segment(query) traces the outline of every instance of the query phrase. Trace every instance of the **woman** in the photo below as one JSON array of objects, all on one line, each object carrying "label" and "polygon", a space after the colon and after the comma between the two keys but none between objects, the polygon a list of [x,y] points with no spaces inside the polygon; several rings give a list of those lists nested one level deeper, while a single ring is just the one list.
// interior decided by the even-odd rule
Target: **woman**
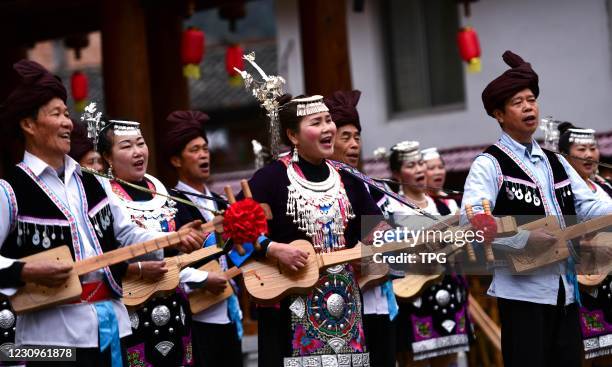
[{"label": "woman", "polygon": [[[140,366],[149,364],[155,366],[174,366],[193,365],[192,358],[189,308],[185,298],[178,288],[175,292],[157,296],[136,309],[130,310],[130,319],[132,323],[132,335],[126,340],[128,366]],[[167,190],[160,181],[146,173],[149,153],[148,148],[136,122],[111,120],[100,133],[98,144],[98,150],[109,165],[109,171],[114,177],[160,194],[167,195]],[[141,227],[162,232],[170,232],[175,230],[175,216],[177,212],[174,201],[160,195],[155,195],[137,189],[113,179],[111,186],[115,199],[125,206],[133,221]],[[129,265],[127,276],[151,280],[159,279],[166,272],[163,249],[141,257]]]},{"label": "woman", "polygon": [[446,175],[445,163],[435,147],[422,150],[423,159],[427,168],[426,174],[427,178],[427,189],[428,195],[432,197],[440,214],[446,215],[458,213],[459,207],[456,201],[452,198],[451,198],[442,190],[444,186]]},{"label": "woman", "polygon": [[[583,289],[580,293],[582,304],[580,308],[580,320],[585,356],[584,366],[608,366],[611,361],[610,357],[601,357],[612,353],[612,346],[601,345],[599,341],[612,338],[612,295],[610,287],[612,277],[608,276],[596,289]],[[601,201],[612,201],[612,187],[609,182],[597,175],[597,165],[591,161],[599,161],[600,157],[599,151],[593,130],[576,128],[570,122],[564,122],[558,126],[560,134],[558,146],[559,151],[570,155],[567,160]]]},{"label": "woman", "polygon": [[100,172],[105,172],[106,167],[101,155],[94,148],[93,142],[87,137],[87,126],[83,123],[73,120],[73,129],[71,133],[71,147],[69,155],[78,162],[81,166]]},{"label": "woman", "polygon": [[[292,98],[287,94],[279,99],[279,119],[283,142],[292,148],[292,153],[258,170],[249,182],[254,200],[270,204],[273,218],[269,223],[269,238],[260,240],[264,256],[277,260],[286,267],[295,271],[305,266],[309,254],[290,245],[293,240],[302,239],[311,241],[317,253],[328,253],[354,246],[360,237],[360,215],[380,215],[380,211],[373,201],[362,183],[345,173],[336,169],[327,159],[332,155],[336,128],[320,96]],[[258,307],[259,367],[311,365],[360,365],[367,357],[361,317],[361,295],[354,278],[352,266],[345,264],[323,270],[316,286],[305,296],[289,296],[273,307]]]},{"label": "woman", "polygon": [[[457,352],[469,351],[469,340],[470,326],[467,309],[467,285],[464,278],[450,273],[439,282],[432,284],[418,296],[406,302],[399,302],[399,314],[397,318],[398,350],[398,360],[401,366],[454,366],[457,362]],[[419,148],[419,143],[415,141],[404,141],[391,148],[389,163],[393,177],[399,184],[399,193],[424,211],[432,215],[440,215],[434,201],[426,192],[426,166]],[[392,200],[388,208],[395,222],[407,227],[411,221],[419,228],[418,219],[409,217],[420,214],[416,211]]]}]

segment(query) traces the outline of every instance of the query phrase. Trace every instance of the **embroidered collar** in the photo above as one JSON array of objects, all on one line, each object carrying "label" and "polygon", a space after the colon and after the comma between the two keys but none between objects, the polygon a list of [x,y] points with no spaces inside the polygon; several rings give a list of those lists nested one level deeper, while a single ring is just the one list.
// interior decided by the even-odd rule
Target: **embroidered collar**
[{"label": "embroidered collar", "polygon": [[144,174],[150,189],[155,192],[162,194],[160,195],[154,195],[152,200],[144,201],[134,201],[117,182],[111,181],[112,192],[120,199],[123,205],[130,209],[134,209],[140,211],[155,211],[160,209],[167,203],[168,199],[163,196],[168,194],[164,185],[157,179],[149,174]]},{"label": "embroidered collar", "polygon": [[[53,171],[57,175],[56,171],[50,166],[45,162],[38,157],[31,153],[25,150],[24,155],[23,162],[35,175],[39,177],[46,170]],[[79,164],[75,160],[69,156],[65,155],[64,157],[65,177],[71,176],[73,172],[77,172],[80,175],[82,175],[81,169]]]},{"label": "embroidered collar", "polygon": [[531,143],[532,147],[531,152],[528,152],[527,148],[522,144],[518,142],[504,132],[498,141],[514,152],[517,156],[530,158],[536,157],[540,159],[544,159],[545,155],[543,151],[537,142],[533,138]]}]

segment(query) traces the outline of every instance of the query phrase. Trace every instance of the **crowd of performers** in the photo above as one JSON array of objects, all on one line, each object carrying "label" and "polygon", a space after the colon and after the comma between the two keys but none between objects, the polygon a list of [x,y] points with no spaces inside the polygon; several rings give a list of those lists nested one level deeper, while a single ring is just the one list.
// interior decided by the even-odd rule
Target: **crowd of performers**
[{"label": "crowd of performers", "polygon": [[[75,261],[178,231],[180,245],[156,251],[80,276],[83,292],[79,301],[14,315],[8,298],[1,303],[0,320],[2,349],[15,345],[76,346],[77,362],[27,362],[27,366],[242,366],[242,314],[237,294],[245,291],[238,281],[227,278],[224,271],[250,261],[272,259],[288,271],[299,272],[311,260],[308,253],[290,244],[298,239],[309,240],[317,254],[331,253],[354,247],[366,232],[364,216],[384,217],[389,227],[410,225],[406,218],[464,213],[467,204],[477,213],[483,211],[482,199],[490,200],[493,216],[513,215],[522,224],[520,215],[557,216],[562,225],[612,213],[612,186],[596,173],[599,154],[593,131],[561,124],[558,151],[572,157],[567,158],[544,149],[532,138],[539,124],[537,73],[517,55],[508,51],[502,56],[510,68],[489,84],[482,93],[485,112],[500,124],[501,137],[474,160],[460,201],[444,193],[445,163],[435,148],[422,149],[413,135],[393,146],[387,158],[392,177],[386,187],[359,173],[361,150],[361,123],[357,109],[360,91],[339,91],[327,97],[279,95],[273,102],[281,141],[291,149],[255,172],[248,182],[254,201],[267,204],[271,213],[267,233],[261,235],[244,256],[233,249],[182,268],[177,289],[157,293],[139,305],[124,306],[122,282],[144,280],[155,283],[167,274],[171,257],[217,244],[219,238],[198,228],[228,207],[228,200],[206,186],[212,169],[205,124],[209,117],[200,111],[175,111],[168,116],[162,156],[174,167],[179,181],[171,188],[147,173],[149,151],[138,123],[101,117],[93,129],[68,115],[66,91],[60,80],[35,62],[23,60],[14,65],[22,81],[0,107],[3,136],[24,142],[24,159],[0,180],[0,293],[10,297],[28,282],[55,288],[67,281],[73,265],[51,261],[19,261],[24,257],[67,244]],[[459,268],[447,267],[444,275],[411,298],[396,297],[393,283],[411,275],[393,272],[371,287],[360,287],[361,263],[353,262],[322,269],[316,285],[304,293],[287,295],[275,303],[253,305],[253,311],[258,323],[258,366],[457,366],[459,353],[468,351],[473,337],[467,280]],[[612,348],[612,285],[610,276],[597,287],[580,289],[576,280],[575,262],[572,257],[525,275],[514,275],[503,262],[496,264],[488,294],[498,299],[504,366],[609,366]],[[493,241],[496,254],[519,251],[527,246],[550,246],[556,239],[550,231],[540,228]],[[191,313],[189,295],[204,290],[216,295],[230,288],[236,293],[203,311]],[[218,271],[206,271],[198,268],[210,261],[218,261]]]}]

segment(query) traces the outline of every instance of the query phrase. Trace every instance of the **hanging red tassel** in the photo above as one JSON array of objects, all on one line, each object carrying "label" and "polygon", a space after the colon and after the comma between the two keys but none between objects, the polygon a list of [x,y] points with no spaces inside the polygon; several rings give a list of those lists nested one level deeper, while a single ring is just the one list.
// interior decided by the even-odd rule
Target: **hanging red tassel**
[{"label": "hanging red tassel", "polygon": [[83,72],[79,71],[75,71],[72,75],[71,80],[71,86],[72,96],[75,103],[75,109],[79,112],[83,111],[87,101],[86,101],[88,94],[88,81],[87,77]]},{"label": "hanging red tassel", "polygon": [[229,77],[230,85],[235,86],[239,86],[243,83],[240,74],[233,68],[236,68],[240,70],[244,70],[244,60],[243,58],[244,52],[243,48],[236,44],[229,46],[226,51],[225,62],[226,71]]},{"label": "hanging red tassel", "polygon": [[183,31],[181,43],[181,58],[183,66],[183,74],[188,78],[195,79],[199,79],[201,75],[200,67],[199,66],[204,56],[205,46],[205,36],[203,31],[195,27],[191,27]]},{"label": "hanging red tassel", "polygon": [[471,27],[465,27],[460,29],[457,35],[457,42],[460,55],[463,60],[468,63],[468,71],[473,72],[479,72],[481,69],[481,62],[480,60],[481,52],[477,32]]}]

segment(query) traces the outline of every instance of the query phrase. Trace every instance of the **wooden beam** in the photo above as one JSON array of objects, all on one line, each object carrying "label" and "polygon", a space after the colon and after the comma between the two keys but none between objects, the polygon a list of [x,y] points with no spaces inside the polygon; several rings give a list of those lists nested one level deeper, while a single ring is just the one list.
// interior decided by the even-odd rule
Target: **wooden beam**
[{"label": "wooden beam", "polygon": [[304,74],[306,93],[328,95],[337,90],[352,90],[348,44],[346,14],[347,9],[345,0],[300,0],[299,4],[303,62],[304,62]]},{"label": "wooden beam", "polygon": [[[154,132],[157,146],[161,148],[168,129],[166,118],[171,112],[178,110],[186,110],[190,109],[189,102],[188,82],[182,73],[181,50],[182,20],[181,15],[182,11],[181,7],[169,5],[165,3],[147,7],[147,30],[151,93]],[[176,181],[176,173],[169,163],[169,159],[164,152],[158,149],[157,172],[159,178],[168,185],[173,185]]]},{"label": "wooden beam", "polygon": [[141,123],[141,130],[149,148],[149,156],[148,171],[156,176],[156,146],[152,113],[151,91],[145,16],[145,12],[140,0],[104,0],[101,5],[102,29],[102,53],[105,97],[107,114],[113,118],[120,118],[133,120]]},{"label": "wooden beam", "polygon": [[31,45],[37,42],[52,39],[61,38],[71,34],[87,33],[99,30],[100,26],[100,15],[98,11],[98,0],[64,0],[62,1],[16,1],[0,2],[0,33],[5,34],[10,34],[14,41],[22,44]]},{"label": "wooden beam", "polygon": [[[0,79],[3,83],[0,83],[0,105],[14,89],[19,81],[17,73],[13,70],[13,64],[18,61],[27,57],[26,48],[15,44],[8,40],[4,40],[0,43],[4,46],[0,50]],[[15,164],[23,158],[23,145],[15,139],[9,138],[6,133],[7,129],[3,126],[3,133],[0,137],[0,179]]]}]

